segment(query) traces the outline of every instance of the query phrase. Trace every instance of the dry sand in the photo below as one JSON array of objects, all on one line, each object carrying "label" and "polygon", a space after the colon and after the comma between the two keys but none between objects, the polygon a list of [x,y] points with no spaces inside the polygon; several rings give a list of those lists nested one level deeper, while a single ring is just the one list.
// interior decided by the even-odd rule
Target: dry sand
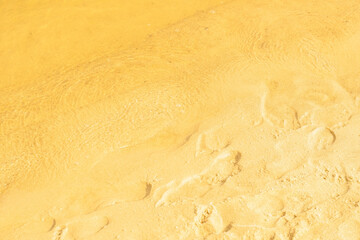
[{"label": "dry sand", "polygon": [[301,239],[360,240],[360,4],[359,0],[339,1],[282,0],[232,1],[205,0],[199,1],[153,1],[16,1],[0,1],[0,240],[91,240],[200,239],[297,240]]}]

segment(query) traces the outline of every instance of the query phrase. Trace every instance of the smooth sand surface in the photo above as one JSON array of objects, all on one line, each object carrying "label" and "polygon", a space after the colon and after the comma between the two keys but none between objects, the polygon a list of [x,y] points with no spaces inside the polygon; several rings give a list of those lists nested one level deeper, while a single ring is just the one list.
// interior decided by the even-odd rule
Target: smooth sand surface
[{"label": "smooth sand surface", "polygon": [[125,1],[27,1],[0,1],[0,240],[93,240],[199,239],[284,240],[314,239],[323,240],[360,240],[360,0],[326,1],[241,0],[231,1],[205,0],[149,1],[145,0]]}]

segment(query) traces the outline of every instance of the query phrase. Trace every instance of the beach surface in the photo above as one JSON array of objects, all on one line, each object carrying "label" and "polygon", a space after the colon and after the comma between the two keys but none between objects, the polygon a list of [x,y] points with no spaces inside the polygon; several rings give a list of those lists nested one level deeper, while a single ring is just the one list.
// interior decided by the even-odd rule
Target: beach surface
[{"label": "beach surface", "polygon": [[0,240],[147,240],[190,240],[194,239],[219,240],[316,240],[360,240],[360,1],[261,0],[249,1],[191,0],[75,1],[0,1]]}]

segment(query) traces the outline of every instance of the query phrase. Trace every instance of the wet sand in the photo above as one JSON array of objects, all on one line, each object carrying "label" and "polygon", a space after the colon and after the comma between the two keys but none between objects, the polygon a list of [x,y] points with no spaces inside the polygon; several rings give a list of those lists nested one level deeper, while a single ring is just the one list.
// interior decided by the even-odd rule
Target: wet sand
[{"label": "wet sand", "polygon": [[[1,61],[5,67],[1,72],[0,107],[0,239],[294,239],[358,239],[360,235],[359,191],[360,121],[360,3],[356,1],[260,1],[203,1],[197,4],[135,1],[121,6],[112,2],[79,4],[32,3],[3,3],[4,21]],[[119,13],[133,14],[135,18],[117,17]],[[63,18],[72,14],[76,15],[75,22]],[[51,25],[61,33],[57,38]],[[38,25],[39,20],[49,25]]]}]

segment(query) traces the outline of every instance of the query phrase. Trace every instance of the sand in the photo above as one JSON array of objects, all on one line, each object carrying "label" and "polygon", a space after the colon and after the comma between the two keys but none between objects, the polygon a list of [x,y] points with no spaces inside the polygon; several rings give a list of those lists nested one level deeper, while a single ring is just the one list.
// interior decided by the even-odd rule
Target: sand
[{"label": "sand", "polygon": [[215,0],[187,1],[67,1],[26,1],[0,2],[0,178],[0,240],[43,240],[189,239],[296,240],[301,239],[360,240],[360,1],[300,1],[264,0],[250,1],[238,0],[229,2]]}]

